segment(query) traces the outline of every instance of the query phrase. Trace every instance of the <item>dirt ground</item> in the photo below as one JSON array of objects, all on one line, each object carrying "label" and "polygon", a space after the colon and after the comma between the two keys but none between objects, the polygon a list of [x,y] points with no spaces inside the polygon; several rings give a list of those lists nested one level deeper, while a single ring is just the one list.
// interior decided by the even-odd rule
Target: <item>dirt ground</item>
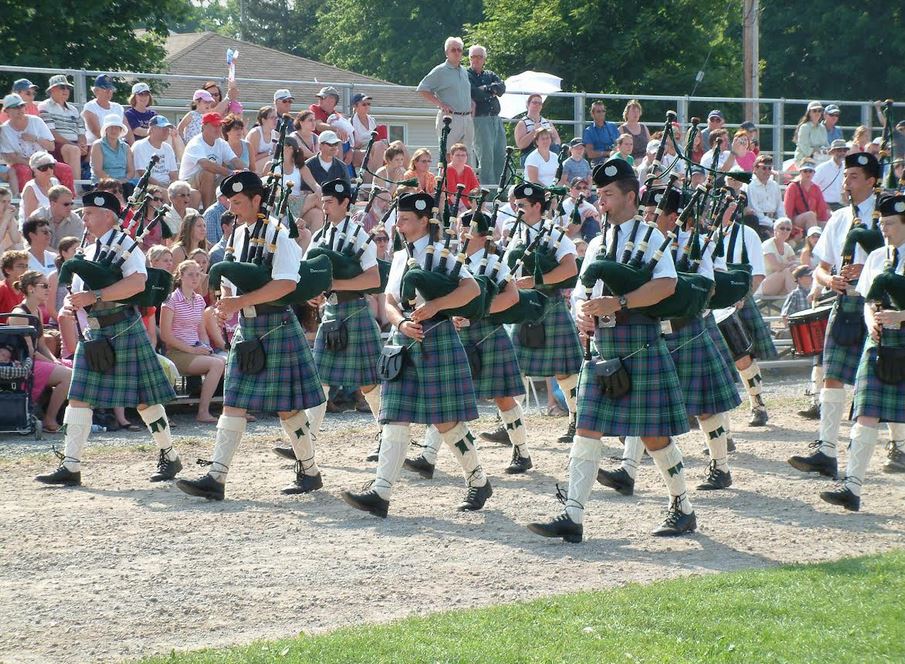
[{"label": "dirt ground", "polygon": [[[317,442],[325,488],[311,496],[287,497],[278,492],[292,477],[291,466],[268,451],[279,436],[277,421],[268,418],[251,426],[230,474],[226,502],[212,503],[190,498],[171,485],[153,486],[146,481],[156,459],[147,433],[97,435],[87,452],[81,489],[56,489],[34,483],[33,476],[54,466],[47,441],[36,446],[14,437],[0,444],[0,662],[82,662],[127,660],[154,653],[236,644],[455,608],[472,607],[673,577],[799,562],[814,562],[905,546],[905,476],[880,473],[885,450],[879,445],[865,486],[862,513],[848,513],[823,503],[816,495],[831,482],[795,472],[784,461],[790,454],[804,452],[817,427],[793,413],[805,405],[801,383],[787,382],[768,385],[769,426],[757,430],[746,428],[747,409],[734,412],[733,425],[738,451],[730,457],[735,485],[728,491],[692,494],[700,528],[694,536],[661,540],[647,534],[660,520],[666,504],[663,483],[649,459],[641,466],[635,497],[623,497],[598,485],[587,508],[584,544],[570,545],[533,536],[523,525],[558,514],[554,485],[565,480],[569,446],[555,442],[567,420],[527,416],[534,469],[528,476],[504,476],[511,448],[482,443],[482,459],[495,491],[483,512],[461,514],[453,509],[466,491],[457,464],[445,449],[432,482],[403,471],[386,521],[355,511],[338,499],[339,490],[359,486],[373,477],[374,465],[363,462],[377,428],[363,415],[329,416]],[[177,416],[176,443],[185,461],[210,456],[213,428]],[[691,487],[701,479],[706,466],[701,433],[694,431],[680,438]],[[493,426],[487,407],[475,431]],[[186,476],[201,472],[187,464]]]}]

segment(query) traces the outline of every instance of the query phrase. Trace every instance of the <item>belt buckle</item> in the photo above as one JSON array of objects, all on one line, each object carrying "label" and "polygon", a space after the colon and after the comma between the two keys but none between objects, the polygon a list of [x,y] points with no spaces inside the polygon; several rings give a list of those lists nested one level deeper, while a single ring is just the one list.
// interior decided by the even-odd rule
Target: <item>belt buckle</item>
[{"label": "belt buckle", "polygon": [[88,325],[89,329],[97,331],[101,329],[99,321],[94,317],[88,316]]},{"label": "belt buckle", "polygon": [[250,305],[242,308],[242,313],[243,317],[250,318],[254,318],[257,314],[256,309],[254,305]]},{"label": "belt buckle", "polygon": [[660,323],[661,335],[670,335],[673,333],[672,324],[670,320],[661,320]]}]

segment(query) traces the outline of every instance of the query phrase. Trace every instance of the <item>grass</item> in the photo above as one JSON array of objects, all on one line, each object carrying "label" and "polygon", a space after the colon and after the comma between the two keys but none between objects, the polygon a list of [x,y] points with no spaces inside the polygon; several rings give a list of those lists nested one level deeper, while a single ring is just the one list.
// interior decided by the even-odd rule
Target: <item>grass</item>
[{"label": "grass", "polygon": [[476,610],[448,612],[385,624],[339,629],[329,634],[253,644],[234,648],[181,653],[149,659],[144,663],[325,662],[636,662],[903,662],[905,653],[905,551],[826,563],[694,577],[596,592],[586,592]]}]

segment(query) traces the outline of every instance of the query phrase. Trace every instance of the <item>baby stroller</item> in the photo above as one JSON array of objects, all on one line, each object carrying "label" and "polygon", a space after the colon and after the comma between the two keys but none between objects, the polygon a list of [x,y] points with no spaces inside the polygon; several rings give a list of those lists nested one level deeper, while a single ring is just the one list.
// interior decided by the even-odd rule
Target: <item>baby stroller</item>
[{"label": "baby stroller", "polygon": [[[36,326],[28,325],[0,325],[0,349],[7,349],[11,357],[9,361],[0,363],[0,433],[17,433],[21,435],[33,434],[37,441],[40,437],[41,429],[40,420],[34,415],[31,394],[34,381],[34,360],[27,339],[31,338],[31,348],[35,347],[38,335]],[[14,317],[31,319],[38,323],[37,316],[15,313]],[[5,321],[8,314],[0,314],[0,319]]]}]

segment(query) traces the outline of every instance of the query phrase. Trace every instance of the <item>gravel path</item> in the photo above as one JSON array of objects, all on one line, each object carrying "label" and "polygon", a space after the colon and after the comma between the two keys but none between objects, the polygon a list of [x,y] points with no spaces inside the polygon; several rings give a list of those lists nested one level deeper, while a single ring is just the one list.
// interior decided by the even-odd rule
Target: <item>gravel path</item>
[{"label": "gravel path", "polygon": [[[821,502],[816,494],[830,483],[795,472],[783,461],[814,438],[815,425],[792,414],[805,405],[798,382],[769,384],[770,426],[755,431],[744,427],[747,411],[737,410],[733,422],[738,451],[730,459],[735,484],[728,492],[693,493],[700,529],[694,536],[663,541],[647,534],[659,521],[666,502],[661,480],[649,459],[641,466],[635,497],[627,498],[598,486],[588,507],[585,544],[575,546],[538,538],[526,531],[524,523],[556,515],[555,484],[564,480],[569,448],[554,441],[567,422],[531,415],[527,418],[535,470],[527,476],[502,475],[510,455],[509,447],[482,444],[482,460],[492,477],[494,495],[483,512],[464,515],[453,511],[465,489],[456,461],[444,450],[432,482],[404,472],[386,521],[354,511],[339,500],[338,492],[373,478],[373,465],[362,462],[376,429],[364,415],[329,416],[317,443],[326,489],[310,496],[289,498],[278,492],[291,478],[291,467],[268,451],[280,434],[274,418],[253,424],[241,448],[222,504],[193,500],[171,486],[152,486],[145,481],[155,461],[148,434],[100,434],[89,448],[80,489],[43,488],[31,478],[53,466],[46,441],[38,446],[7,438],[0,445],[0,662],[85,662],[126,660],[149,654],[250,642],[453,608],[472,607],[678,576],[838,558],[904,546],[905,477],[879,473],[884,453],[880,445],[871,466],[861,513],[849,514]],[[184,460],[210,455],[213,429],[181,415],[175,434]],[[700,431],[680,437],[691,486],[701,479],[706,463]],[[490,417],[482,417],[475,432],[492,426]]]}]

